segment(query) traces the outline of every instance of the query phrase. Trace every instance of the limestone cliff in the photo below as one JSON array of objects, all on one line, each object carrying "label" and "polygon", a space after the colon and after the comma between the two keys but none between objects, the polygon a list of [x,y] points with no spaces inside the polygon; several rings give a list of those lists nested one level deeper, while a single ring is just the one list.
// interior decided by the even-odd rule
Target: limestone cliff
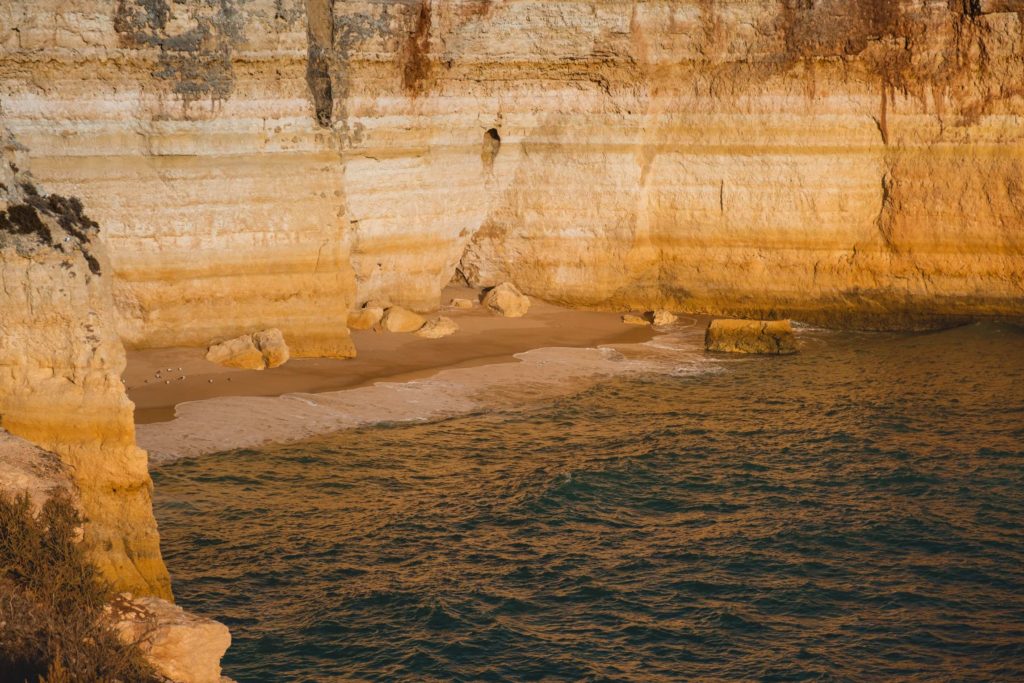
[{"label": "limestone cliff", "polygon": [[120,379],[126,356],[115,330],[113,301],[109,284],[109,263],[97,236],[97,225],[85,214],[78,198],[44,194],[25,171],[24,148],[0,131],[0,288],[0,427],[60,457],[70,471],[85,519],[84,540],[94,561],[117,588],[137,594],[170,597],[169,579],[161,558],[156,525],[152,511],[146,453],[135,445],[133,410]]},{"label": "limestone cliff", "polygon": [[55,191],[81,195],[105,229],[122,335],[128,345],[198,344],[267,327],[280,327],[299,355],[349,355],[345,312],[371,298],[423,310],[435,307],[440,287],[456,274],[480,286],[511,280],[528,294],[573,306],[659,308],[768,317],[782,315],[846,326],[898,327],[1024,315],[1024,4],[1019,0],[476,0],[117,0],[13,0],[0,9],[0,101],[8,124],[30,146],[36,175]]}]

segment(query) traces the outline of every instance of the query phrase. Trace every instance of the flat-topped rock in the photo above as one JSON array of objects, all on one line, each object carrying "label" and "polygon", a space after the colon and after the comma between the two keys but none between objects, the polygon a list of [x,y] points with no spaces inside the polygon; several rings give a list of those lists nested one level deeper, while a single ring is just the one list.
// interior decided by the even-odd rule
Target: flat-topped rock
[{"label": "flat-topped rock", "polygon": [[624,314],[621,318],[622,322],[628,325],[635,325],[640,326],[649,325],[650,321],[646,317],[633,314]]},{"label": "flat-topped rock", "polygon": [[460,327],[450,318],[442,316],[429,321],[414,333],[420,337],[430,339],[437,339],[446,337],[456,333]]},{"label": "flat-topped rock", "polygon": [[705,337],[705,349],[710,351],[738,353],[784,355],[796,353],[795,335],[789,320],[772,321],[721,319],[712,321],[708,326]]}]

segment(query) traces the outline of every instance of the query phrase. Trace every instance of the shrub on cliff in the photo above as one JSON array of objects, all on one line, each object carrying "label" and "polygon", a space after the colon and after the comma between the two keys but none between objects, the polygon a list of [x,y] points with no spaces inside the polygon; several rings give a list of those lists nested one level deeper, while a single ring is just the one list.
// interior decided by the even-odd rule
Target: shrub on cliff
[{"label": "shrub on cliff", "polygon": [[111,613],[106,607],[112,597],[111,591],[85,556],[77,538],[80,519],[75,508],[65,494],[50,499],[38,514],[34,514],[27,496],[12,497],[0,491],[0,683],[50,683],[108,681],[147,682],[160,680],[137,648],[123,642],[113,628]]}]

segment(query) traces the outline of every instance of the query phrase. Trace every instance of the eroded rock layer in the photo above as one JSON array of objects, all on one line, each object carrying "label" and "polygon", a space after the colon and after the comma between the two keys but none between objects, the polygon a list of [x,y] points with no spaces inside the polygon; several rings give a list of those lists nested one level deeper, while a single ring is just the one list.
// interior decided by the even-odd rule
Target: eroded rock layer
[{"label": "eroded rock layer", "polygon": [[919,326],[987,316],[1020,318],[1024,312],[1024,7],[1013,0],[647,0],[396,0],[392,2],[348,0],[122,0],[115,2],[12,1],[0,9],[0,101],[6,121],[32,149],[36,174],[56,191],[79,193],[106,228],[122,334],[130,345],[198,344],[263,327],[279,327],[301,355],[352,353],[345,326],[347,311],[373,298],[423,311],[437,307],[440,288],[455,274],[483,287],[509,280],[529,295],[573,306],[676,309],[719,314],[794,317],[850,327]]},{"label": "eroded rock layer", "polygon": [[0,290],[0,427],[58,456],[68,469],[76,488],[85,523],[84,540],[95,563],[119,590],[170,598],[169,579],[160,554],[156,524],[152,513],[151,488],[146,452],[136,447],[132,405],[119,378],[125,364],[125,353],[116,333],[113,301],[108,279],[109,265],[103,246],[96,240],[97,226],[85,213],[78,198],[43,193],[24,171],[24,149],[0,130]]}]

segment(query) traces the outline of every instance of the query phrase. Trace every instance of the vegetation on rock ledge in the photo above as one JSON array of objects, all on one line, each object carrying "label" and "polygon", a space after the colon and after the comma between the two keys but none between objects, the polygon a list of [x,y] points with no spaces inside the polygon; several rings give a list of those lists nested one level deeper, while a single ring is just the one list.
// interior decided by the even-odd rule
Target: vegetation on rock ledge
[{"label": "vegetation on rock ledge", "polygon": [[28,497],[24,495],[14,498],[0,491],[0,683],[20,683],[24,681],[46,683],[109,681],[153,682],[161,680],[137,648],[122,641],[113,626],[114,616],[107,606],[114,595],[86,558],[77,537],[81,519],[66,494],[51,498],[38,514],[34,514]]}]

